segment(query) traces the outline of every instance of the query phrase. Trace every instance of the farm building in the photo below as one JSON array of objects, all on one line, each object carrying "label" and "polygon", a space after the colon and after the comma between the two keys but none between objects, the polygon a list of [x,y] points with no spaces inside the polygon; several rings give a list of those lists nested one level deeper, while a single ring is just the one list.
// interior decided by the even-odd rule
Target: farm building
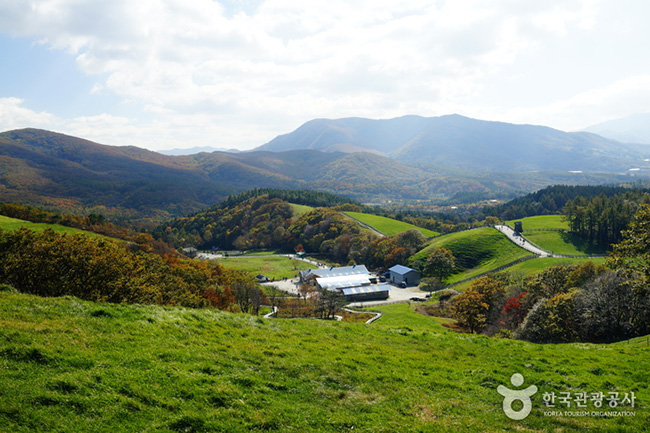
[{"label": "farm building", "polygon": [[419,285],[420,281],[420,271],[400,265],[395,265],[389,269],[390,277],[390,282],[396,284],[404,283],[408,286],[415,286]]},{"label": "farm building", "polygon": [[352,302],[387,299],[389,297],[390,287],[386,284],[382,284],[380,285],[375,285],[358,287],[354,287],[341,289],[342,294],[345,296],[347,301]]},{"label": "farm building", "polygon": [[314,269],[300,272],[300,281],[304,284],[315,284],[321,290],[327,290],[337,292],[345,296],[347,301],[359,301],[387,299],[390,291],[388,285],[380,285],[372,284],[372,278],[364,265],[357,265],[344,267],[325,269]]},{"label": "farm building", "polygon": [[324,278],[345,276],[362,275],[368,276],[369,272],[364,265],[353,265],[355,266],[350,266],[325,269],[311,269],[299,272],[300,282],[314,284],[317,277],[318,278]]}]

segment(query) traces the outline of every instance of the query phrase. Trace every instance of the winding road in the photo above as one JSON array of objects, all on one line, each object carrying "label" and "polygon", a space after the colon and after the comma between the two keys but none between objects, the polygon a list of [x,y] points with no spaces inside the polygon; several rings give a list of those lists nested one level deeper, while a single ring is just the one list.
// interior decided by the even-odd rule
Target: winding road
[{"label": "winding road", "polygon": [[553,257],[554,255],[546,251],[539,248],[528,241],[522,236],[517,234],[512,228],[506,225],[495,225],[494,227],[498,230],[504,234],[514,243],[532,253],[537,255],[541,257]]}]

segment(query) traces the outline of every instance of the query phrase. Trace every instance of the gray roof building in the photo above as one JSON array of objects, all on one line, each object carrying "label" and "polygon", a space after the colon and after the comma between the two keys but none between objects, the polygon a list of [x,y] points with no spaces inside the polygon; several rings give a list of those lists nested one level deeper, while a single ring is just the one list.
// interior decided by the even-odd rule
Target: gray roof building
[{"label": "gray roof building", "polygon": [[390,282],[396,284],[405,283],[406,285],[415,286],[419,285],[420,281],[420,271],[405,266],[399,265],[395,265],[389,269],[390,275]]}]

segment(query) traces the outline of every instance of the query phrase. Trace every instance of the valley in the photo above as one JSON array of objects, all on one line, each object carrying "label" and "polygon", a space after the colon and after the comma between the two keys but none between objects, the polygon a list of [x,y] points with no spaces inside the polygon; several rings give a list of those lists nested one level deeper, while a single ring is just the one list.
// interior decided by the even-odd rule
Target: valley
[{"label": "valley", "polygon": [[[650,305],[645,288],[650,277],[643,255],[644,221],[650,221],[650,194],[641,172],[633,177],[621,169],[640,154],[637,149],[588,135],[563,136],[545,129],[488,124],[454,116],[449,119],[407,119],[428,129],[410,138],[411,144],[394,153],[368,146],[399,135],[380,126],[369,141],[354,141],[365,121],[315,122],[299,132],[301,148],[170,156],[135,148],[106,146],[45,131],[25,130],[0,133],[0,200],[0,286],[0,423],[12,431],[140,431],[200,432],[215,431],[529,431],[640,430],[647,422],[648,379],[640,365],[647,365]],[[569,140],[576,149],[587,144],[618,155],[620,164],[605,174],[597,164],[585,172],[477,172],[465,153],[458,161],[409,157],[442,137],[431,125],[441,121],[465,124],[460,143],[476,133],[495,140],[500,130],[542,134],[525,140],[552,147],[553,140]],[[497,386],[511,386],[516,372],[538,388],[530,415],[516,422],[506,416]],[[588,399],[589,416],[571,416],[572,405],[549,404],[549,395],[601,394],[610,398],[606,411]],[[346,312],[346,304],[363,313],[382,313],[378,320],[366,325],[369,315]],[[545,183],[579,178],[583,186]],[[268,144],[288,146],[289,135]],[[509,236],[511,228],[522,226],[521,235]]]}]

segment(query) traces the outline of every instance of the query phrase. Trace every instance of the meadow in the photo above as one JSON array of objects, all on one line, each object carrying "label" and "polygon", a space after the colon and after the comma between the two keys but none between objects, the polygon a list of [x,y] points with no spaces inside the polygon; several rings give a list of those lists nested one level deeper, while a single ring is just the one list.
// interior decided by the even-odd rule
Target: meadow
[{"label": "meadow", "polygon": [[436,232],[407,223],[389,218],[376,215],[357,212],[345,212],[343,213],[370,226],[384,235],[390,236],[413,229],[419,230],[426,238],[437,237],[440,233]]},{"label": "meadow", "polygon": [[546,215],[525,218],[506,222],[509,226],[514,227],[514,221],[521,221],[523,229],[523,236],[531,242],[543,249],[554,254],[567,255],[602,255],[606,253],[606,249],[600,248],[589,244],[579,237],[568,233],[568,224],[561,215]]},{"label": "meadow", "polygon": [[48,228],[60,233],[74,234],[81,233],[85,234],[91,237],[98,237],[102,236],[95,233],[56,224],[40,223],[36,223],[32,222],[0,215],[0,229],[10,231],[17,230],[21,228],[26,228],[37,232],[41,232]]},{"label": "meadow", "polygon": [[293,210],[294,217],[298,218],[307,213],[313,210],[314,208],[310,206],[303,205],[292,203],[290,203],[290,205]]},{"label": "meadow", "polygon": [[[416,314],[406,303],[382,307],[383,317],[371,325],[306,319],[266,319],[218,311],[155,306],[98,304],[71,298],[43,298],[0,291],[0,424],[2,431],[20,432],[269,432],[499,432],[503,431],[552,432],[638,432],[647,429],[650,374],[650,348],[641,343],[601,345],[583,344],[544,345],[456,333],[443,327],[440,320]],[[580,392],[635,393],[635,406],[595,409],[593,401],[587,402],[587,412],[630,411],[635,416],[564,416],[565,405],[555,402],[559,416],[548,414],[543,402],[543,395]],[[526,377],[524,386],[536,385],[530,416],[518,421],[507,418],[502,409],[503,397],[496,392],[498,384],[513,388],[509,378],[516,372]]]},{"label": "meadow", "polygon": [[274,280],[279,280],[285,278],[294,278],[300,270],[315,269],[316,266],[301,260],[293,259],[283,256],[270,256],[248,255],[246,256],[217,259],[219,264],[227,268],[242,270],[249,272],[254,275],[262,274]]}]

